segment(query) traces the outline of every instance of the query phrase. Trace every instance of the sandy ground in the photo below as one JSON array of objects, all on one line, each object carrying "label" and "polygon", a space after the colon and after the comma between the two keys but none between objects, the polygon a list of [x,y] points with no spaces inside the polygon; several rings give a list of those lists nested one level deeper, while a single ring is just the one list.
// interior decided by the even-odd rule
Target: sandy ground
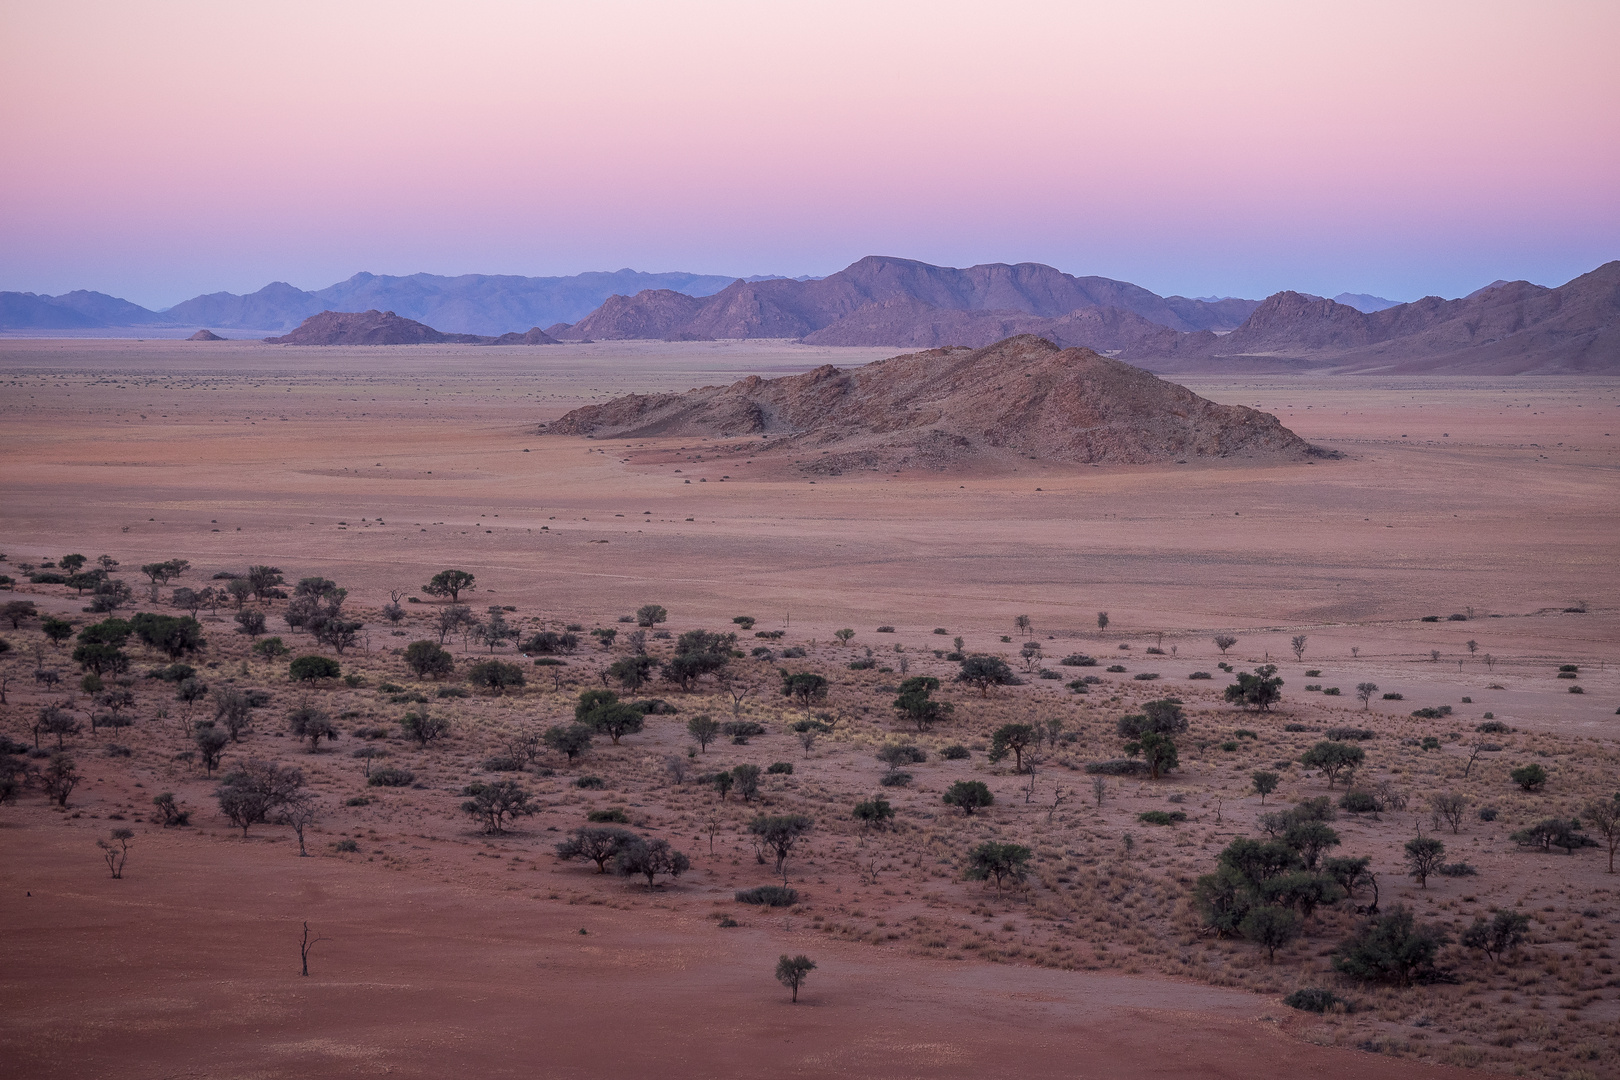
[{"label": "sandy ground", "polygon": [[[536,434],[536,425],[588,400],[871,360],[883,350],[830,350],[771,343],[613,344],[545,349],[298,349],[246,343],[3,341],[0,346],[0,545],[10,562],[109,552],[126,566],[183,556],[202,576],[259,562],[336,579],[368,610],[451,564],[478,574],[474,605],[511,604],[526,617],[606,623],[650,600],[667,606],[677,627],[726,625],[739,612],[823,646],[838,626],[859,628],[857,643],[925,652],[960,634],[969,649],[1000,649],[1016,614],[1029,614],[1049,656],[1130,646],[1131,671],[1212,669],[1216,629],[1239,636],[1231,662],[1280,662],[1290,685],[1374,680],[1406,701],[1373,703],[1372,719],[1395,726],[1415,703],[1453,701],[1463,731],[1489,711],[1531,737],[1598,738],[1612,756],[1617,704],[1620,380],[1275,377],[1186,381],[1212,399],[1258,406],[1346,458],[1290,467],[1049,468],[999,475],[805,478],[771,473],[703,444],[607,445]],[[155,730],[136,729],[138,771],[101,764],[67,816],[30,800],[0,812],[0,881],[11,915],[0,1075],[246,1076],[487,1073],[565,1075],[985,1075],[1177,1076],[1444,1075],[1444,1068],[1303,1042],[1301,1021],[1270,997],[1178,979],[932,959],[812,931],[799,916],[754,916],[722,934],[710,918],[740,872],[705,861],[669,900],[538,858],[555,836],[490,846],[456,826],[419,824],[410,809],[355,812],[378,851],[360,859],[292,859],[282,829],[243,844],[216,820],[183,836],[143,827],[137,874],[110,882],[90,846],[108,811],[143,805],[160,782],[208,798],[204,778],[177,779]],[[760,958],[804,949],[821,965],[796,1009]],[[296,977],[294,927],[306,917],[322,936],[308,981]],[[1058,707],[1060,683],[1024,688],[996,709]],[[1188,784],[1231,785],[1226,765],[1188,762]],[[855,892],[853,864],[830,858],[822,884]],[[79,603],[59,589],[35,590],[41,609],[76,614]],[[1558,662],[1581,663],[1583,696],[1549,676]],[[1120,792],[1123,821],[1161,795]],[[690,832],[679,803],[643,812]],[[838,748],[824,767],[877,773]],[[1578,873],[1582,898],[1602,876],[1587,854]],[[478,869],[486,855],[527,860],[522,870]],[[679,750],[678,729],[650,735],[650,750]],[[12,731],[35,696],[13,692]],[[1014,801],[1018,780],[995,776],[998,798]],[[1357,706],[1323,701],[1316,723]],[[1299,632],[1310,640],[1301,663],[1287,649]],[[1405,826],[1368,826],[1368,842]]]}]

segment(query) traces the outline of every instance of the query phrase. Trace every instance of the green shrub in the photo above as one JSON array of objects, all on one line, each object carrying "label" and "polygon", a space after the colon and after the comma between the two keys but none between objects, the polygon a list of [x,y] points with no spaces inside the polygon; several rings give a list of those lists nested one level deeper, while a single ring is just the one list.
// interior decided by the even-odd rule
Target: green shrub
[{"label": "green shrub", "polygon": [[1398,692],[1389,692],[1382,695],[1382,700],[1390,700],[1397,701],[1404,700],[1404,695]]},{"label": "green shrub", "polygon": [[617,807],[611,807],[606,809],[592,810],[587,813],[587,820],[592,823],[609,823],[628,824],[630,819],[624,809]]},{"label": "green shrub", "polygon": [[337,661],[327,657],[316,655],[308,655],[294,659],[289,666],[289,676],[292,681],[311,681],[322,679],[340,677],[340,666]]},{"label": "green shrub", "polygon": [[781,774],[788,775],[794,773],[794,767],[792,763],[786,762],[777,762],[770,765],[766,771],[769,774]]},{"label": "green shrub", "polygon": [[785,886],[767,885],[736,892],[734,897],[737,902],[768,907],[787,907],[798,903],[798,894],[796,890]]},{"label": "green shrub", "polygon": [[348,798],[343,805],[350,807],[360,807],[370,805],[373,800],[369,796],[363,795],[359,795]]},{"label": "green shrub", "polygon": [[908,785],[913,779],[912,773],[901,771],[891,771],[880,776],[879,783],[886,787],[900,787]]},{"label": "green shrub", "polygon": [[1344,1006],[1348,1012],[1349,1002],[1328,990],[1320,988],[1302,988],[1286,996],[1283,1000],[1285,1006],[1298,1010],[1324,1014],[1335,1005]]},{"label": "green shrub", "polygon": [[335,851],[342,853],[355,853],[359,851],[358,843],[352,839],[346,839],[335,842],[332,846]]},{"label": "green shrub", "polygon": [[1149,673],[1145,672],[1134,675],[1133,679],[1137,681],[1151,681],[1159,679],[1159,673]]},{"label": "green shrub", "polygon": [[440,699],[447,699],[451,698],[460,699],[470,698],[470,693],[466,688],[458,686],[441,686],[436,691],[436,697]]},{"label": "green shrub", "polygon": [[1187,820],[1187,814],[1181,810],[1168,812],[1159,810],[1149,810],[1138,814],[1138,820],[1146,824],[1166,826]]},{"label": "green shrub", "polygon": [[1362,789],[1352,789],[1345,792],[1339,802],[1339,807],[1352,814],[1367,813],[1375,813],[1381,811],[1383,807],[1373,793]]},{"label": "green shrub", "polygon": [[960,744],[953,744],[943,748],[940,752],[941,758],[945,760],[958,760],[970,758],[970,753],[967,747]]},{"label": "green shrub", "polygon": [[521,759],[510,755],[503,755],[491,756],[482,763],[483,770],[494,772],[516,772],[523,771],[526,763]]},{"label": "green shrub", "polygon": [[1487,722],[1477,725],[1476,731],[1482,733],[1507,733],[1511,730],[1508,725],[1500,721],[1496,721],[1490,718],[1492,714],[1486,713]]},{"label": "green shrub", "polygon": [[1088,763],[1084,768],[1085,773],[1095,775],[1128,776],[1143,775],[1149,772],[1148,765],[1143,761],[1131,759],[1114,759]]},{"label": "green shrub", "polygon": [[1440,876],[1453,877],[1474,876],[1478,874],[1477,868],[1465,862],[1440,864],[1436,871]]},{"label": "green shrub", "polygon": [[1547,782],[1548,774],[1540,764],[1532,763],[1512,770],[1509,778],[1524,791],[1531,792],[1538,790]]},{"label": "green shrub", "polygon": [[1326,696],[1341,696],[1341,689],[1338,687],[1329,687],[1321,691]]},{"label": "green shrub", "polygon": [[585,775],[575,779],[574,786],[581,789],[602,789],[606,787],[605,782],[602,778],[592,775]]},{"label": "green shrub", "polygon": [[1097,660],[1089,655],[1077,653],[1064,657],[1059,663],[1064,666],[1079,666],[1084,667],[1097,666]]},{"label": "green shrub", "polygon": [[1127,669],[1122,665],[1115,664],[1108,666],[1105,670],[1110,673],[1124,673]]},{"label": "green shrub", "polygon": [[1334,727],[1326,730],[1325,734],[1329,740],[1342,742],[1347,741],[1367,741],[1376,738],[1376,732],[1370,729],[1347,727]]},{"label": "green shrub", "polygon": [[373,771],[367,781],[369,786],[388,787],[407,787],[415,781],[415,774],[409,770],[390,766],[377,769]]},{"label": "green shrub", "polygon": [[1213,678],[1212,673],[1201,671],[1195,671],[1187,677],[1190,680],[1209,680]]}]

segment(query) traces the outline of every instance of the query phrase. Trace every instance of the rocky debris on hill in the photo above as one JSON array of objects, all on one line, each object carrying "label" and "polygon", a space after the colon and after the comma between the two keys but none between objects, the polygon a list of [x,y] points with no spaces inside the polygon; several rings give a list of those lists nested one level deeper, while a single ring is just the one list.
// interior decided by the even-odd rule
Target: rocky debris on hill
[{"label": "rocky debris on hill", "polygon": [[796,463],[811,473],[1007,464],[1022,459],[1076,463],[1146,464],[1221,459],[1279,462],[1338,455],[1314,448],[1270,415],[1246,407],[1217,404],[1142,370],[1082,348],[1064,349],[1040,337],[1022,334],[979,349],[956,347],[907,354],[848,370],[827,365],[804,374],[769,380],[753,376],[726,387],[705,387],[682,394],[633,395],[574,410],[543,429],[550,433],[618,438],[667,436],[752,437],[736,450],[752,455],[816,455]]}]

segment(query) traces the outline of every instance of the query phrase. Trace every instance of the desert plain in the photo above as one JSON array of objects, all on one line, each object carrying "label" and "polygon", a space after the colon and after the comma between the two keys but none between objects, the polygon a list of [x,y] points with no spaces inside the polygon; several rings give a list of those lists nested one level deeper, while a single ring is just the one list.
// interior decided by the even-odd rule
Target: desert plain
[{"label": "desert plain", "polygon": [[[1069,465],[1033,460],[982,470],[826,474],[723,438],[598,440],[542,434],[539,425],[608,398],[863,363],[895,352],[752,341],[504,347],[280,347],[248,342],[0,340],[0,569],[39,613],[89,625],[85,597],[18,572],[73,553],[114,558],[140,609],[174,613],[169,592],[258,564],[338,582],[364,631],[340,656],[265,615],[294,655],[331,655],[349,678],[299,686],[236,629],[233,605],[203,611],[199,679],[268,695],[220,766],[251,756],[298,767],[320,802],[303,857],[287,826],[231,827],[213,798],[220,776],[189,757],[191,713],[162,679],[136,678],[130,725],[98,731],[67,647],[46,643],[38,617],[0,628],[11,647],[0,734],[33,747],[35,716],[55,704],[85,721],[66,741],[83,779],[61,807],[31,789],[0,808],[0,881],[8,927],[0,995],[0,1076],[63,1076],[1245,1076],[1615,1075],[1620,1057],[1620,896],[1604,839],[1569,852],[1516,845],[1509,834],[1549,817],[1576,818],[1620,787],[1620,529],[1620,379],[1585,377],[1186,376],[1174,379],[1213,401],[1259,407],[1334,456],[1287,464]],[[1357,781],[1384,794],[1378,812],[1337,812],[1338,855],[1369,856],[1383,910],[1402,905],[1447,934],[1433,977],[1409,986],[1353,982],[1330,967],[1368,895],[1316,910],[1276,955],[1202,926],[1192,889],[1234,837],[1261,835],[1261,816],[1346,789],[1298,760],[1334,726],[1371,731]],[[541,750],[518,771],[488,767],[517,737],[572,720],[576,699],[629,651],[627,617],[647,603],[668,609],[657,630],[738,632],[726,681],[640,687],[676,709],[572,759]],[[399,656],[444,606],[419,588],[452,566],[477,576],[464,602],[532,632],[580,626],[581,645],[554,665],[451,635],[455,676],[415,679]],[[553,853],[590,812],[614,812],[689,856],[690,869],[653,887]],[[1159,778],[1087,774],[1085,765],[1123,757],[1117,719],[1172,694],[1187,710],[1178,767]],[[489,834],[461,810],[466,785],[500,777],[522,782],[540,811]],[[968,849],[985,840],[1028,846],[1028,878],[1006,889],[963,879]],[[777,877],[746,831],[758,813],[810,815],[815,824]],[[1226,703],[1223,664],[1278,667],[1283,700],[1263,713]],[[1472,920],[1505,909],[1531,917],[1525,941],[1495,960],[1459,942]],[[905,676],[935,676],[952,715],[919,731],[890,706]],[[996,727],[1054,722],[1029,771],[986,755]],[[1003,655],[1022,683],[979,690],[957,683],[950,653]],[[341,736],[312,753],[285,729],[288,710],[307,701],[335,716]],[[468,666],[492,657],[524,665],[525,687],[459,697]],[[1402,845],[1422,833],[1475,872],[1414,880]],[[697,778],[720,769],[780,763],[748,803]],[[697,714],[760,723],[766,734],[696,746],[685,725]],[[883,787],[878,749],[899,742],[923,751],[909,783]],[[778,955],[804,953],[817,963],[794,1004],[771,974]],[[398,727],[411,708],[449,718],[449,737],[419,748]],[[805,708],[781,694],[781,669],[823,674],[828,695]],[[968,817],[941,801],[957,780],[983,780],[995,803]],[[135,832],[122,878],[112,878],[95,842],[117,826]],[[412,787],[369,786],[367,746],[415,776]],[[1348,1002],[1319,1015],[1282,1004],[1301,987],[1327,987]],[[191,565],[153,601],[139,566],[172,558]],[[879,794],[894,805],[893,828],[864,830],[850,808]],[[775,882],[799,891],[791,907],[744,905],[734,893]],[[154,822],[152,796],[167,791],[192,812],[186,827]],[[1467,802],[1460,824],[1431,819],[1429,797],[1446,791]],[[393,590],[414,598],[397,627],[380,614]],[[1529,762],[1551,775],[1531,792],[1508,777]],[[1266,769],[1282,779],[1263,804],[1249,778]],[[168,660],[132,643],[136,677]],[[300,975],[303,924],[321,938]],[[825,730],[804,740],[791,726],[814,713]]]}]

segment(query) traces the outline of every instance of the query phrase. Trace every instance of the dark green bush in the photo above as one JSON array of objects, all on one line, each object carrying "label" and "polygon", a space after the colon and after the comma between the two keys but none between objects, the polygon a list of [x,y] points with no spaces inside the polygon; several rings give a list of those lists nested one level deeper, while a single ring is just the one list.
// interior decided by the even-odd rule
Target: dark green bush
[{"label": "dark green bush", "polygon": [[791,774],[795,771],[793,764],[788,762],[777,762],[770,765],[766,771],[769,774]]},{"label": "dark green bush", "polygon": [[768,885],[746,890],[740,890],[735,893],[735,900],[741,903],[771,907],[787,907],[798,903],[798,894],[796,890],[785,886]]},{"label": "dark green bush", "polygon": [[955,760],[966,759],[970,757],[970,752],[966,747],[960,744],[953,744],[943,748],[940,752],[941,758],[947,760]]},{"label": "dark green bush", "polygon": [[1142,761],[1131,759],[1114,759],[1088,763],[1084,768],[1086,774],[1120,776],[1128,776],[1143,775],[1149,772],[1148,765]]},{"label": "dark green bush", "polygon": [[1146,824],[1166,826],[1187,820],[1187,814],[1181,810],[1168,812],[1159,810],[1149,810],[1138,814],[1138,820]]},{"label": "dark green bush", "polygon": [[884,774],[879,778],[879,783],[886,787],[899,787],[908,785],[913,778],[912,774],[902,771],[892,771]]},{"label": "dark green bush", "polygon": [[414,773],[406,769],[394,767],[383,767],[373,771],[367,781],[370,786],[389,787],[405,787],[413,783],[415,779]]},{"label": "dark green bush", "polygon": [[327,657],[316,655],[301,656],[289,664],[289,675],[292,681],[311,681],[328,678],[337,678],[340,674],[340,666],[337,661]]},{"label": "dark green bush", "polygon": [[1348,1011],[1349,1002],[1328,990],[1320,988],[1302,988],[1286,996],[1283,1000],[1285,1006],[1299,1010],[1317,1013],[1325,1013],[1335,1005],[1344,1005]]},{"label": "dark green bush", "polygon": [[590,790],[601,789],[605,789],[605,782],[602,778],[592,775],[585,775],[575,779],[574,786],[577,788]]},{"label": "dark green bush", "polygon": [[592,810],[587,813],[587,820],[592,823],[609,823],[628,824],[630,819],[623,808],[614,807],[604,809]]}]

